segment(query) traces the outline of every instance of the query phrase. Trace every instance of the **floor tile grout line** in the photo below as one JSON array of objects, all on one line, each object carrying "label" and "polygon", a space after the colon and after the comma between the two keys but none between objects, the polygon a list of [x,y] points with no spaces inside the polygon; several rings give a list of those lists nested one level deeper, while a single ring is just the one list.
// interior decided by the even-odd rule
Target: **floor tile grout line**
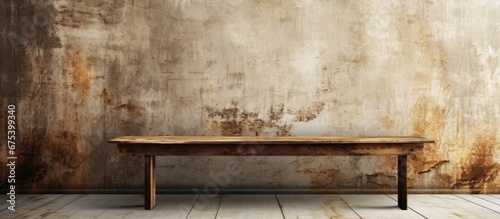
[{"label": "floor tile grout line", "polygon": [[185,219],[187,219],[194,208],[196,204],[200,197],[200,194],[198,194],[198,195],[195,201],[194,201],[192,206],[190,210],[186,216]]},{"label": "floor tile grout line", "polygon": [[363,217],[362,217],[357,213],[359,212],[357,212],[344,200],[341,196],[337,194],[336,196],[342,200],[356,215],[361,219],[363,219]]},{"label": "floor tile grout line", "polygon": [[473,195],[473,196],[481,199],[487,201],[496,205],[499,205],[500,207],[500,202],[498,203],[492,201],[487,199],[482,198],[481,196]]},{"label": "floor tile grout line", "polygon": [[86,194],[81,195],[79,198],[77,198],[66,204],[56,209],[50,213],[50,214],[43,217],[42,218],[42,219],[47,217],[61,209],[78,200],[88,195]]},{"label": "floor tile grout line", "polygon": [[[428,218],[419,212],[412,208],[408,206],[406,207],[411,210],[421,216],[426,219],[428,219]],[[396,201],[396,202],[398,201],[390,196],[391,195],[386,194],[386,196]]]},{"label": "floor tile grout line", "polygon": [[277,194],[274,194],[275,197],[278,204],[278,206],[280,210],[283,217],[283,219],[287,219],[286,218],[283,211],[282,206],[277,196]]},{"label": "floor tile grout line", "polygon": [[[471,200],[466,199],[456,195],[452,195],[456,197],[457,197],[466,201],[482,207],[495,212],[498,213],[500,213],[500,212],[497,211],[489,208],[473,201]],[[486,199],[485,201],[487,201]]]},{"label": "floor tile grout line", "polygon": [[500,199],[500,197],[493,196],[492,194],[488,194],[488,196],[498,199]]},{"label": "floor tile grout line", "polygon": [[216,214],[214,218],[215,219],[217,218],[219,210],[220,210],[221,202],[222,204],[223,195],[220,195],[219,203]]}]

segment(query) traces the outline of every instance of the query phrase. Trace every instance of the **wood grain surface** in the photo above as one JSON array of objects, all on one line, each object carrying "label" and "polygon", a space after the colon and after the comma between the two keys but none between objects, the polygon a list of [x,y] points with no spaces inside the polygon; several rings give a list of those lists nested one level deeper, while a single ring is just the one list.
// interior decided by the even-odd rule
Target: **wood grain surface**
[{"label": "wood grain surface", "polygon": [[329,136],[319,137],[315,136],[285,137],[246,137],[236,136],[232,137],[222,136],[123,136],[110,140],[109,142],[118,144],[118,151],[120,155],[125,155],[194,156],[249,156],[253,155],[268,156],[326,156],[359,155],[405,155],[422,154],[424,143],[433,143],[434,141],[421,137],[394,136],[392,137],[385,136],[381,137],[339,137]]}]

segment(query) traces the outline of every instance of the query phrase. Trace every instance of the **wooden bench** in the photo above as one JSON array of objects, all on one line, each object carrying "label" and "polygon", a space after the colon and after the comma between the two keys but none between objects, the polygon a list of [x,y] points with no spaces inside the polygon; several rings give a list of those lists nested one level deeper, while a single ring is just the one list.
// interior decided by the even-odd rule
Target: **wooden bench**
[{"label": "wooden bench", "polygon": [[402,210],[407,210],[407,155],[423,154],[424,143],[434,143],[434,141],[421,137],[325,137],[247,137],[237,136],[233,137],[209,136],[123,136],[108,141],[118,145],[118,151],[119,155],[145,156],[145,209],[152,209],[155,205],[155,191],[156,187],[155,178],[155,156],[332,156],[355,155],[398,155],[398,205]]}]

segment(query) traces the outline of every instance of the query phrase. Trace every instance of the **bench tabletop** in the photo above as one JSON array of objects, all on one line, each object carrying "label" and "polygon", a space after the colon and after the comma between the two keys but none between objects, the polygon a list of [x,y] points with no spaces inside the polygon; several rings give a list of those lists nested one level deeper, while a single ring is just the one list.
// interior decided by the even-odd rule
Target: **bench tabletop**
[{"label": "bench tabletop", "polygon": [[128,144],[235,144],[253,142],[265,144],[346,144],[369,143],[434,143],[434,141],[423,137],[415,136],[335,136],[122,136],[109,140],[109,143]]}]

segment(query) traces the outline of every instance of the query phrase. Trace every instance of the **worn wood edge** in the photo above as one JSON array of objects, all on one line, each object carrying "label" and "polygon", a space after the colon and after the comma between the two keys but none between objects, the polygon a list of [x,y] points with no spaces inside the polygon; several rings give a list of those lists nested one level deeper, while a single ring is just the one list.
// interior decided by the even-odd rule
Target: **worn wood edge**
[{"label": "worn wood edge", "polygon": [[196,144],[192,145],[177,144],[173,145],[147,144],[118,144],[118,154],[128,156],[146,155],[167,156],[365,156],[374,155],[378,156],[385,155],[418,155],[423,153],[423,144],[408,144],[394,143],[376,144],[366,143],[364,144],[347,144],[325,145],[320,144],[280,145],[208,145],[210,146]]},{"label": "worn wood edge", "polygon": [[[121,136],[108,140],[108,143],[137,144],[207,144],[258,144],[262,143],[269,144],[333,144],[370,143],[435,143],[435,141],[424,137],[418,136]],[[141,140],[134,140],[134,138],[143,139]],[[163,137],[167,140],[161,140]],[[368,140],[373,139],[372,142]]]}]

